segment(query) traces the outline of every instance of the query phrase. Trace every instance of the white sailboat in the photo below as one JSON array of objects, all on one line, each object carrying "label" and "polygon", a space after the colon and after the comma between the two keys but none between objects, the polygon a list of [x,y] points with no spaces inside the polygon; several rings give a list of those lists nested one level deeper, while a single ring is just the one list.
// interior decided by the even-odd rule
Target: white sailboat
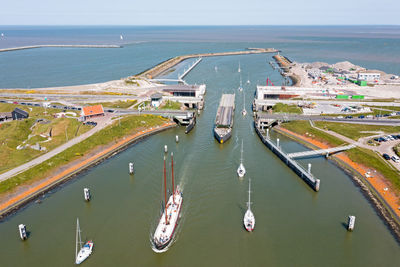
[{"label": "white sailboat", "polygon": [[240,62],[239,60],[239,65],[238,70],[239,74],[241,71]]},{"label": "white sailboat", "polygon": [[123,35],[120,35],[120,40],[123,40],[124,39]]},{"label": "white sailboat", "polygon": [[240,84],[238,88],[238,89],[240,92],[243,91],[242,80],[241,75],[240,77]]},{"label": "white sailboat", "polygon": [[249,73],[248,76],[247,84],[250,84]]},{"label": "white sailboat", "polygon": [[216,66],[214,68],[216,73],[217,71],[218,73],[218,67]]},{"label": "white sailboat", "polygon": [[245,116],[246,116],[247,112],[245,108],[245,94],[243,94],[243,106],[242,115]]},{"label": "white sailboat", "polygon": [[241,155],[240,164],[237,170],[237,173],[240,178],[243,178],[246,173],[245,166],[244,168],[243,161],[243,141],[242,139],[241,151]]},{"label": "white sailboat", "polygon": [[251,188],[251,181],[249,177],[249,192],[248,190],[249,196],[247,204],[247,210],[244,216],[243,221],[245,228],[248,232],[252,232],[254,230],[255,226],[255,219],[254,215],[251,210],[251,202],[250,198]]},{"label": "white sailboat", "polygon": [[[86,242],[85,245],[82,246],[81,236],[81,232],[79,224],[79,220],[77,217],[77,221],[76,240],[76,253],[75,264],[80,264],[90,256],[92,252],[94,244],[91,240]],[[80,248],[78,253],[78,243]]]}]

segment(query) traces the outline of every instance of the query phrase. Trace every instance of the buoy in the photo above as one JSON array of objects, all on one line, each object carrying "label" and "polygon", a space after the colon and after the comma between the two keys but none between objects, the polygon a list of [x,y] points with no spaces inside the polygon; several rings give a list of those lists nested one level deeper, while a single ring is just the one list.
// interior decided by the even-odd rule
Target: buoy
[{"label": "buoy", "polygon": [[167,153],[168,152],[168,148],[166,144],[164,147],[164,152]]},{"label": "buoy", "polygon": [[179,137],[180,136],[176,135],[176,139],[175,137],[177,144],[179,141]]},{"label": "buoy", "polygon": [[84,197],[86,201],[90,201],[91,200],[91,196],[90,191],[88,188],[84,188]]},{"label": "buoy", "polygon": [[348,231],[352,231],[354,230],[355,222],[356,217],[352,215],[351,214],[348,218]]},{"label": "buoy", "polygon": [[133,163],[129,163],[129,173],[132,174],[134,173],[134,164]]},{"label": "buoy", "polygon": [[19,232],[21,240],[26,240],[27,238],[26,226],[23,224],[21,224],[17,227],[19,228]]}]

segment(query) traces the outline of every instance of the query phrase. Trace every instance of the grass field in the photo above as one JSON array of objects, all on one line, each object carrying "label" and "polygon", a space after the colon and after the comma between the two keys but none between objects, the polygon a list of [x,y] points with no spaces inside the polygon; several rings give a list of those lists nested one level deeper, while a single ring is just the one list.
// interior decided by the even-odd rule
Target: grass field
[{"label": "grass field", "polygon": [[272,107],[274,113],[291,113],[300,114],[302,113],[302,109],[301,108],[296,106],[297,105],[289,105],[281,103],[278,103],[274,105],[273,108]]},{"label": "grass field", "polygon": [[[29,135],[33,136],[25,144],[34,145],[48,139],[39,135],[41,134],[48,135],[51,129],[52,137],[50,141],[40,144],[49,151],[53,149],[69,140],[89,130],[91,126],[83,125],[75,119],[65,118],[55,118],[49,115],[60,111],[53,109],[47,109],[48,115],[43,114],[45,108],[39,107],[30,107],[31,109],[25,106],[10,104],[0,104],[0,112],[13,110],[16,106],[28,112],[30,117],[26,120],[12,121],[0,124],[0,173],[1,173],[20,165],[46,152],[39,151],[29,148],[17,150],[17,146],[27,140]],[[35,122],[38,118],[50,121],[44,124]]]},{"label": "grass field", "polygon": [[181,103],[173,101],[168,101],[170,100],[166,101],[164,105],[160,107],[160,109],[173,110],[180,110],[180,109],[182,105]]},{"label": "grass field", "polygon": [[291,122],[284,123],[283,122],[282,127],[299,134],[303,135],[307,134],[312,136],[312,138],[325,143],[328,143],[334,146],[337,146],[345,144],[345,142],[339,139],[328,134],[311,127],[308,121],[289,121]]},{"label": "grass field", "polygon": [[109,102],[93,103],[87,104],[90,105],[97,105],[101,104],[103,107],[112,108],[128,108],[137,103],[137,100],[128,100],[126,101],[119,101]]},{"label": "grass field", "polygon": [[0,193],[4,193],[13,189],[17,186],[26,183],[38,180],[46,177],[60,167],[79,158],[100,146],[110,144],[117,141],[124,136],[133,134],[142,129],[161,125],[167,120],[159,116],[147,115],[143,115],[141,116],[127,116],[122,119],[120,125],[116,122],[88,138],[80,143],[75,145],[44,162],[26,171],[0,183]]},{"label": "grass field", "polygon": [[362,137],[373,135],[373,133],[362,133],[365,131],[382,131],[386,133],[400,133],[400,126],[393,127],[393,126],[370,125],[356,124],[345,123],[329,122],[314,122],[315,126],[324,129],[333,131],[355,140],[357,140]]}]

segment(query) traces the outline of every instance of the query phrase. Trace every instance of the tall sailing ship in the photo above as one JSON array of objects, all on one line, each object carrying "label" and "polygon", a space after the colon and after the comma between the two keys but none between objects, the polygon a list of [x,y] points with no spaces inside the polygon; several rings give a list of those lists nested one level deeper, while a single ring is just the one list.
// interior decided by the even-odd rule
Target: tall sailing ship
[{"label": "tall sailing ship", "polygon": [[217,141],[221,144],[225,142],[231,137],[233,124],[233,119],[235,107],[235,94],[223,94],[221,98],[219,106],[217,110],[214,128],[214,135]]},{"label": "tall sailing ship", "polygon": [[164,198],[165,202],[163,213],[160,219],[157,227],[154,234],[153,239],[154,246],[156,250],[160,251],[167,247],[173,239],[174,234],[180,215],[181,208],[183,200],[183,196],[179,185],[175,188],[174,184],[173,159],[173,153],[171,153],[171,160],[172,182],[172,193],[169,197],[167,202],[167,189],[166,166],[166,159],[164,156]]}]

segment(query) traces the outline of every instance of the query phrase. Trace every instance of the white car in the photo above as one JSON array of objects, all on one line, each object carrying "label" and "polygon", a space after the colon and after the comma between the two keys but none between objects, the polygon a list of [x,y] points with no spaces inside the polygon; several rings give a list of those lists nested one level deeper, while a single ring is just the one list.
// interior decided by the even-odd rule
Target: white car
[{"label": "white car", "polygon": [[394,155],[394,157],[393,155],[391,159],[395,162],[397,163],[400,162],[400,158],[398,156]]}]

